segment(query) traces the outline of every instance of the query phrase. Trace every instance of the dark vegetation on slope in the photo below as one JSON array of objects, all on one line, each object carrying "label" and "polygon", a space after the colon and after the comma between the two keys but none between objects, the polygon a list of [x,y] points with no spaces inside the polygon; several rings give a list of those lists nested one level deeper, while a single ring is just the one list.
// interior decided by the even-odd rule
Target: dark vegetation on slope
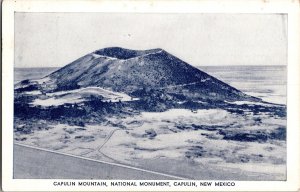
[{"label": "dark vegetation on slope", "polygon": [[[286,107],[281,105],[253,105],[247,104],[241,105],[231,104],[225,101],[241,101],[239,100],[261,102],[261,99],[249,96],[225,83],[190,65],[165,51],[161,49],[154,49],[143,51],[130,50],[117,47],[111,47],[98,50],[90,54],[84,56],[47,76],[50,79],[43,83],[39,83],[33,80],[25,80],[16,85],[15,93],[14,112],[16,121],[29,121],[33,122],[39,119],[50,121],[55,121],[72,125],[84,126],[85,123],[101,123],[105,122],[107,117],[112,116],[116,116],[120,117],[137,114],[144,111],[151,112],[160,112],[175,108],[182,108],[190,110],[220,108],[228,111],[232,113],[244,115],[245,111],[251,112],[255,115],[262,113],[267,113],[272,116],[280,118],[286,118]],[[24,94],[25,91],[40,90],[44,95],[51,92],[71,90],[86,87],[93,87],[93,86],[126,93],[133,97],[139,98],[139,100],[124,102],[104,102],[101,97],[92,97],[80,104],[66,104],[58,106],[45,107],[30,105],[32,101],[41,96],[36,96]],[[264,140],[272,138],[281,138],[284,134],[281,129],[274,135],[266,135],[257,133],[244,133],[232,134],[229,132],[219,132],[228,140],[243,140],[247,141],[256,140]],[[188,128],[196,129],[217,130],[224,127],[202,126],[196,125]],[[30,130],[22,129],[26,133],[30,133]],[[185,129],[186,127],[179,127],[177,129]]]},{"label": "dark vegetation on slope", "polygon": [[[49,75],[52,80],[40,85],[32,81],[23,81],[22,84],[35,85],[31,88],[41,89],[46,92],[52,92],[64,90],[69,90],[92,86],[101,87],[120,92],[124,92],[130,95],[141,96],[144,94],[146,89],[155,90],[162,90],[166,93],[182,95],[193,100],[201,99],[218,100],[227,100],[232,101],[241,100],[260,101],[260,99],[253,97],[247,95],[225,83],[192,66],[165,51],[161,49],[155,49],[143,51],[137,51],[124,49],[116,47],[112,47],[99,50],[84,56]],[[20,88],[15,91],[22,91]]]}]

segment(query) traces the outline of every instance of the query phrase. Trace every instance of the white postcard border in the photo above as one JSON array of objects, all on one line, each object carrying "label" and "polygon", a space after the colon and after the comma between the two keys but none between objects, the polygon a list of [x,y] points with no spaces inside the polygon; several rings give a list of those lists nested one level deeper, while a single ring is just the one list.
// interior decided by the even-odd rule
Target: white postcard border
[{"label": "white postcard border", "polygon": [[[300,91],[299,36],[300,32],[299,27],[299,2],[282,0],[274,1],[259,1],[255,0],[231,1],[222,0],[216,1],[178,1],[172,0],[150,1],[132,1],[128,0],[124,1],[96,1],[76,0],[68,1],[49,0],[43,1],[33,0],[21,1],[5,0],[3,4],[2,29],[3,50],[2,69],[2,132],[2,185],[4,191],[98,191],[102,190],[107,191],[170,191],[197,191],[201,190],[210,191],[285,191],[298,191],[300,178],[299,176],[300,170],[300,136],[300,115],[299,111],[300,107]],[[184,187],[174,187],[169,188],[151,187],[109,187],[105,188],[101,187],[63,187],[54,186],[52,182],[59,181],[71,181],[69,180],[21,179],[12,179],[13,167],[13,95],[14,91],[13,86],[14,46],[14,12],[113,12],[166,13],[164,12],[173,13],[288,13],[288,56],[287,103],[287,125],[288,129],[287,134],[287,181],[235,181],[235,187],[200,187],[196,188]]]}]

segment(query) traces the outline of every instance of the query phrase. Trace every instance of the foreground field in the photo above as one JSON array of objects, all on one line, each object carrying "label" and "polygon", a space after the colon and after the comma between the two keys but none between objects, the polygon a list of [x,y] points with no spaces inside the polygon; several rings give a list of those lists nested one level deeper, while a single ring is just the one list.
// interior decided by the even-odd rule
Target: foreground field
[{"label": "foreground field", "polygon": [[220,109],[206,109],[194,111],[182,109],[173,109],[163,112],[145,112],[133,116],[123,117],[111,117],[101,124],[87,124],[83,126],[73,126],[51,122],[37,122],[34,126],[45,126],[39,130],[27,134],[15,133],[15,140],[20,143],[56,151],[94,159],[120,163],[193,179],[225,179],[248,180],[285,180],[286,165],[285,119],[272,116],[267,113],[253,114],[249,112],[242,115],[236,114]]},{"label": "foreground field", "polygon": [[[141,179],[157,179],[162,180],[169,179],[182,179],[179,177],[158,173],[119,164],[115,164],[92,160],[91,159],[76,157],[55,152],[48,151],[43,149],[39,149],[21,145],[15,144],[14,147],[14,178],[17,179],[54,179],[52,178],[61,179],[115,179],[123,179],[125,180],[132,179],[136,180]],[[51,163],[44,163],[50,161]]]}]

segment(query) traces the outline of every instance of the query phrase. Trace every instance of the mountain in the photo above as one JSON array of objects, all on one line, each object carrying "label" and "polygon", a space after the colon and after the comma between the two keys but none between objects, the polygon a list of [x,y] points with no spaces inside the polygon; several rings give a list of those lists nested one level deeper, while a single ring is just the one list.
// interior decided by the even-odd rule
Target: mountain
[{"label": "mountain", "polygon": [[112,91],[125,93],[131,96],[140,97],[151,91],[157,92],[169,95],[173,97],[182,98],[193,100],[223,100],[233,101],[242,100],[259,101],[260,99],[249,96],[225,83],[196,68],[181,60],[173,55],[162,49],[140,50],[131,50],[118,47],[111,47],[95,51],[80,58],[60,69],[54,72],[42,79],[36,80],[26,80],[17,85],[15,91],[29,90],[33,90],[37,89],[46,92],[51,92],[72,90],[87,87],[100,87]]}]

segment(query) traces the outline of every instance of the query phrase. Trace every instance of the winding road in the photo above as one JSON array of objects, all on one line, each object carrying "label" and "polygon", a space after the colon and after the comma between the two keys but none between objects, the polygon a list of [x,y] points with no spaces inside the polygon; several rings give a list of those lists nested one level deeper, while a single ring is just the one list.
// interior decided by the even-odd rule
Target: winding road
[{"label": "winding road", "polygon": [[110,133],[106,138],[102,145],[101,145],[95,150],[98,151],[102,155],[107,158],[115,162],[118,162],[116,160],[108,156],[100,150],[103,148],[103,147],[109,140],[116,131],[121,130],[119,129],[115,129],[110,132]]}]

